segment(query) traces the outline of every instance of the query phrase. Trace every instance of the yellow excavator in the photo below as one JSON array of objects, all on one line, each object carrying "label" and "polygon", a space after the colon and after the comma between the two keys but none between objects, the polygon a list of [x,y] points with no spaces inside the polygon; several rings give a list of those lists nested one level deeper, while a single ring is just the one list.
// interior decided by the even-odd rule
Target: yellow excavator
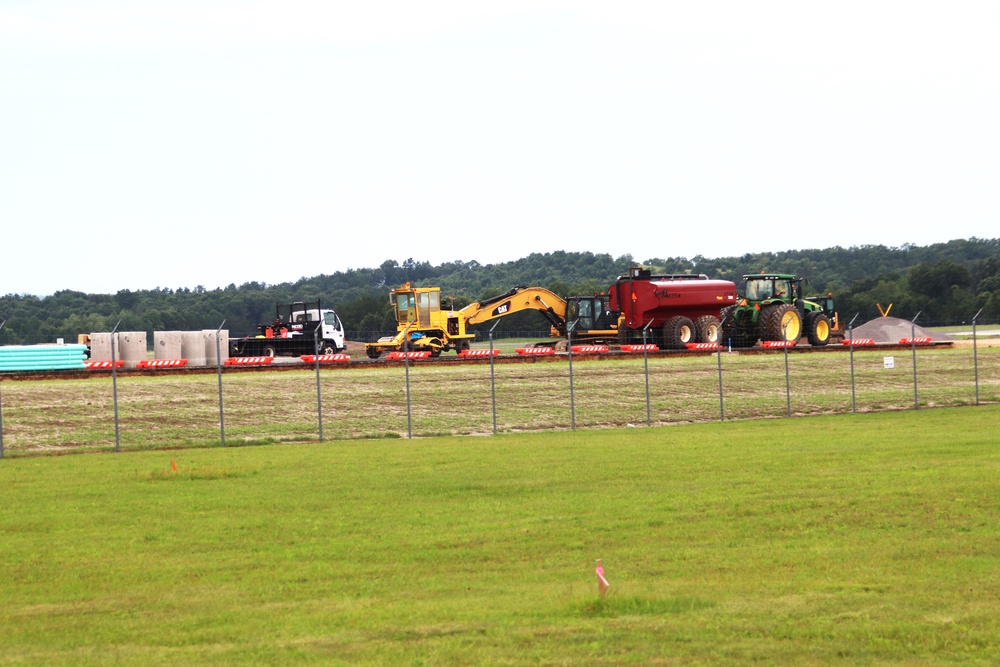
[{"label": "yellow excavator", "polygon": [[440,287],[413,287],[408,283],[390,292],[390,299],[397,321],[396,335],[381,338],[376,342],[366,344],[367,357],[378,358],[384,352],[404,350],[413,351],[429,351],[433,357],[453,349],[457,352],[468,349],[476,333],[467,331],[467,327],[518,312],[531,309],[539,311],[550,324],[550,336],[555,339],[566,338],[567,321],[575,323],[572,333],[572,340],[582,342],[617,341],[618,314],[608,309],[608,295],[564,298],[542,287],[516,287],[502,295],[476,302],[458,310],[442,309]]}]

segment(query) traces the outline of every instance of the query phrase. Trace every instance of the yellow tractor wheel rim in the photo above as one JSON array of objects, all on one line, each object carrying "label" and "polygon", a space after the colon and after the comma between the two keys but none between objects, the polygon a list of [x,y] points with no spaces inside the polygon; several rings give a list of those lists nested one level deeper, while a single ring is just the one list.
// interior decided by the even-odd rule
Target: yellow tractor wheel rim
[{"label": "yellow tractor wheel rim", "polygon": [[830,332],[830,327],[828,322],[820,320],[822,321],[817,322],[816,331],[816,335],[819,340],[825,340],[829,338]]},{"label": "yellow tractor wheel rim", "polygon": [[782,329],[785,333],[785,339],[790,341],[794,340],[798,340],[801,334],[801,324],[796,312],[792,311],[787,311],[782,317],[781,323]]}]

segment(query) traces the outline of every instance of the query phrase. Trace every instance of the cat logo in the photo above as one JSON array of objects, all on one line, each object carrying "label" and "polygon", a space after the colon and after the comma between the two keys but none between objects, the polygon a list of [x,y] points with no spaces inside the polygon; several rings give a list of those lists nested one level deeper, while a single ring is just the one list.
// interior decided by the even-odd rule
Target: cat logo
[{"label": "cat logo", "polygon": [[510,309],[510,300],[500,305],[492,311],[492,317],[498,317],[507,314]]}]

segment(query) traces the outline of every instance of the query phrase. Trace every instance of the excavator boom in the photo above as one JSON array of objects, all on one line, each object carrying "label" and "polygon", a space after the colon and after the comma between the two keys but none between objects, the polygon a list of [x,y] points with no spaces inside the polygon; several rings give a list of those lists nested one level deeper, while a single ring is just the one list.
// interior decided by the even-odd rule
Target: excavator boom
[{"label": "excavator boom", "polygon": [[523,287],[516,287],[501,295],[470,304],[458,312],[459,316],[465,320],[466,325],[479,324],[500,317],[524,310],[533,309],[539,311],[554,328],[565,335],[567,306],[566,301],[553,292],[541,287]]}]

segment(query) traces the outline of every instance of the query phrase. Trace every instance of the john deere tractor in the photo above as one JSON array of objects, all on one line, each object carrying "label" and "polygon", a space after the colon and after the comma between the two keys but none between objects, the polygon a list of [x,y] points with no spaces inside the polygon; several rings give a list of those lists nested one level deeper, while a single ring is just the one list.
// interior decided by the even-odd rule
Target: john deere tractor
[{"label": "john deere tractor", "polygon": [[831,340],[844,335],[837,314],[833,309],[833,296],[803,298],[803,279],[789,274],[752,274],[743,276],[744,294],[737,304],[723,309],[721,315],[723,344],[729,344],[735,347],[753,347],[758,340],[771,341],[797,341],[804,336],[812,346],[826,346]]}]

